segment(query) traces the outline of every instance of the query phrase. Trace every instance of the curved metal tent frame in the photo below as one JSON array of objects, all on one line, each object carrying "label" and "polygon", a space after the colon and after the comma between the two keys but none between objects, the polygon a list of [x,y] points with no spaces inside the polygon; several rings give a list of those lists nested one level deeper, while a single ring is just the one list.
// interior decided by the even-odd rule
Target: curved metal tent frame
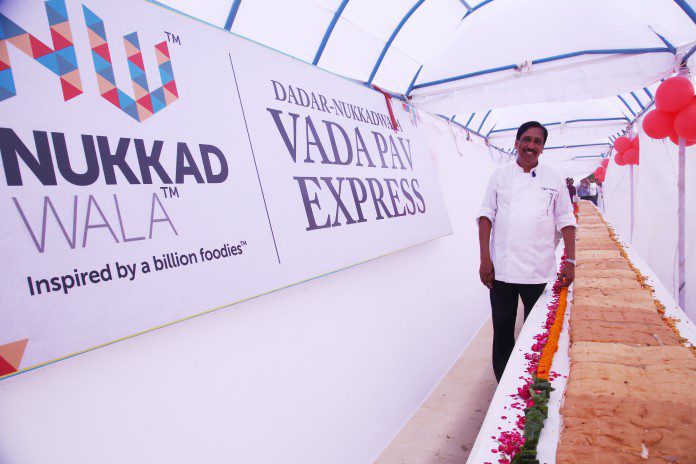
[{"label": "curved metal tent frame", "polygon": [[[623,59],[622,63],[636,63],[639,73],[655,57],[662,63],[632,81],[634,85],[618,82],[607,83],[607,89],[594,89],[592,98],[613,99],[614,103],[603,103],[607,110],[590,114],[574,113],[571,104],[563,117],[545,117],[542,110],[537,118],[551,128],[563,127],[553,145],[565,150],[582,145],[613,143],[639,116],[652,106],[657,83],[675,71],[674,60],[687,62],[696,49],[696,13],[688,0],[607,0],[603,2],[563,0],[555,3],[597,10],[638,12],[637,18],[626,19],[619,29],[636,38],[632,47],[629,40],[604,41],[611,46],[568,48],[564,50],[551,46],[529,51],[530,58],[523,63],[505,63],[448,75],[446,70],[437,71],[437,54],[447,50],[479,22],[504,15],[507,8],[522,3],[518,0],[455,0],[387,0],[374,4],[366,0],[324,0],[281,2],[295,9],[294,24],[273,17],[272,13],[282,0],[231,0],[210,0],[217,5],[215,14],[204,14],[205,2],[187,2],[183,0],[164,0],[165,7],[185,9],[184,13],[197,18],[213,19],[212,24],[236,33],[369,87],[374,83],[394,96],[435,114],[451,114],[443,117],[466,131],[483,138],[498,150],[510,152],[505,137],[518,122],[502,116],[501,107],[521,102],[501,100],[494,95],[483,95],[480,101],[490,100],[487,108],[479,106],[467,112],[468,96],[513,77],[511,90],[517,85],[514,76],[525,76],[520,82],[539,71],[550,79],[562,79],[564,70],[571,66],[579,73],[598,72],[598,80],[606,70],[603,64],[607,59]],[[492,31],[488,37],[480,37],[488,48],[480,50],[475,45],[467,47],[468,56],[489,53],[498,46],[504,51],[509,44],[497,44]],[[312,28],[318,41],[289,44],[273,37],[293,37],[293,32]],[[574,127],[579,132],[605,131],[600,136],[578,141],[573,139]],[[302,18],[311,17],[326,23],[319,33],[314,25],[303,23]],[[525,7],[531,8],[548,6],[550,0],[526,0]],[[559,95],[534,95],[530,102],[559,100]],[[342,66],[337,57],[341,51],[352,66]],[[348,40],[352,38],[358,43],[366,43],[360,48]],[[484,61],[493,62],[498,55],[493,54]],[[522,113],[528,109],[525,105],[518,108]],[[462,82],[472,88],[462,89]],[[222,23],[221,12],[227,13]],[[611,93],[611,88],[623,90]]]}]

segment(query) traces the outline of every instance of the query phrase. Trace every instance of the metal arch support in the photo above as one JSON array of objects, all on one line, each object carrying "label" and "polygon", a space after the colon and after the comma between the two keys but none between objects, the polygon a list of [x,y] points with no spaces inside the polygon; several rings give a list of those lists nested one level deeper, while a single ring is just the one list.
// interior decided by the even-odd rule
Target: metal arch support
[{"label": "metal arch support", "polygon": [[[589,118],[577,119],[565,121],[566,124],[585,122],[600,122],[619,121],[623,121],[630,122],[629,118],[624,116],[625,117],[618,117],[596,118]],[[503,129],[498,129],[489,131],[489,134],[510,131],[515,131],[519,128],[505,128]],[[559,125],[563,122],[551,122],[549,123],[542,123],[543,126],[550,126]]]},{"label": "metal arch support", "polygon": [[684,55],[683,59],[683,63],[685,66],[687,62],[694,53],[695,51],[696,53],[696,45],[695,45]]},{"label": "metal arch support", "polygon": [[694,23],[696,23],[696,13],[687,2],[688,1],[682,0],[674,0],[677,5],[687,14]]},{"label": "metal arch support", "polygon": [[418,69],[410,83],[405,94],[408,98],[408,96],[412,90],[419,75],[423,67],[423,65],[421,65]]},{"label": "metal arch support", "polygon": [[615,54],[619,55],[628,54],[633,54],[656,53],[667,52],[674,54],[675,52],[668,47],[652,47],[648,48],[622,49],[606,49],[584,50],[566,53],[540,59],[532,60],[533,65],[569,58],[586,55],[596,55]]},{"label": "metal arch support", "polygon": [[477,114],[475,113],[476,112],[472,113],[465,126],[465,128],[468,128],[469,125],[475,116]]},{"label": "metal arch support", "polygon": [[652,100],[654,99],[654,97],[650,91],[647,87],[644,87],[643,89],[647,96]]},{"label": "metal arch support", "polygon": [[642,111],[643,109],[644,111],[645,107],[642,103],[638,97],[634,92],[630,92],[630,93],[634,99],[638,104],[640,107]]},{"label": "metal arch support", "polygon": [[317,65],[322,55],[326,45],[333,31],[335,26],[340,18],[349,0],[342,0],[341,4],[340,4],[338,9],[336,10],[332,19],[328,26],[313,60],[312,64]]},{"label": "metal arch support", "polygon": [[627,102],[621,95],[617,95],[617,97],[629,110],[634,117],[636,116],[636,114],[631,107]]},{"label": "metal arch support", "polygon": [[[463,125],[454,119],[450,121],[447,117],[442,115],[437,115],[440,117],[444,119],[473,134],[485,140],[487,140],[485,136]],[[510,152],[506,150],[489,143],[489,146],[501,152],[508,153]]]},{"label": "metal arch support", "polygon": [[426,0],[418,0],[410,9],[398,24],[385,44],[381,53],[377,61],[374,66],[372,71],[366,83],[366,84],[371,85],[374,78],[387,52],[398,34],[405,24],[415,12],[424,2]]},{"label": "metal arch support", "polygon": [[663,36],[657,32],[653,31],[658,37],[667,47],[673,54],[676,54],[676,47]]},{"label": "metal arch support", "polygon": [[240,6],[241,0],[234,0],[232,3],[227,19],[224,28],[230,32],[234,22],[238,11]]},{"label": "metal arch support", "polygon": [[617,121],[629,121],[628,117],[623,116],[625,117],[618,117],[596,118],[588,118],[578,119],[566,121],[566,125],[567,123],[588,122],[594,122]]},{"label": "metal arch support", "polygon": [[[586,55],[626,55],[652,53],[666,53],[675,54],[667,47],[654,47],[652,48],[616,49],[585,50],[557,55],[533,60],[532,64],[539,64]],[[519,68],[516,64],[510,64],[473,72],[414,85],[412,89],[417,89],[460,80],[487,74],[508,70],[515,70]]]},{"label": "metal arch support", "polygon": [[[486,0],[480,3],[474,7],[471,7],[466,0],[460,0],[463,6],[467,9],[467,13],[463,16],[460,22],[462,21],[471,14],[487,4],[492,2],[494,0]],[[418,76],[423,66],[421,66],[416,73],[413,78],[405,94],[408,97],[413,89]]]},{"label": "metal arch support", "polygon": [[481,133],[481,130],[487,119],[492,111],[492,110],[493,109],[489,110],[488,111],[484,117],[477,131],[479,133]]},{"label": "metal arch support", "polygon": [[602,146],[606,146],[611,145],[608,143],[593,143],[589,144],[585,144],[567,145],[560,146],[546,147],[545,150],[549,150],[569,148],[579,148],[583,147]]},{"label": "metal arch support", "polygon": [[469,10],[467,12],[462,18],[462,20],[463,20],[470,15],[482,7],[492,2],[494,0],[485,0]]}]

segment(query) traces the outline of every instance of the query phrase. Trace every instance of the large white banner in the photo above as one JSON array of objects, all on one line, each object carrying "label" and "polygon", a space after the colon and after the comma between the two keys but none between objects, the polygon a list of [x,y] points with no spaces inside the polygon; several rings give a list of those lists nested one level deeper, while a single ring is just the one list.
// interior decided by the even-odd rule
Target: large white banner
[{"label": "large white banner", "polygon": [[0,376],[21,371],[324,274],[451,233],[451,228],[434,169],[412,111],[395,100],[393,108],[399,129],[393,130],[383,95],[241,38],[144,1],[11,0],[0,2],[0,148],[3,170],[0,182],[2,277],[0,284]]}]

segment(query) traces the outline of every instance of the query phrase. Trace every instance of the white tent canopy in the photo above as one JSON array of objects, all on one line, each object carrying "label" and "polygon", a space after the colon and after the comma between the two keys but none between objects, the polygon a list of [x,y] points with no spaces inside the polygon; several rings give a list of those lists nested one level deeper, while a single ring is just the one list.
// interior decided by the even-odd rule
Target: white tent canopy
[{"label": "white tent canopy", "polygon": [[514,145],[514,129],[527,120],[539,120],[550,129],[547,162],[579,163],[573,169],[590,172],[598,163],[580,157],[610,153],[610,144],[641,112],[650,107],[659,81],[673,74],[696,47],[696,17],[693,0],[385,0],[377,2],[362,0],[209,0],[199,3],[188,0],[163,0],[166,5],[337,74],[368,85],[375,85],[411,102],[415,106],[441,116],[484,137],[495,147],[509,152]]},{"label": "white tent canopy", "polygon": [[[106,140],[147,141],[145,157],[155,161],[160,134],[171,134],[171,144],[223,141],[230,144],[230,170],[249,168],[226,184],[182,194],[181,202],[199,198],[200,211],[215,219],[206,222],[198,211],[186,218],[208,238],[219,232],[218,216],[233,224],[238,217],[227,203],[217,209],[207,199],[248,203],[271,223],[245,115],[234,69],[227,67],[227,51],[237,50],[251,76],[257,76],[260,57],[278,56],[237,40],[217,47],[210,46],[229,31],[327,71],[285,62],[274,75],[308,88],[327,76],[337,99],[373,84],[418,108],[419,157],[430,158],[454,233],[241,303],[240,310],[219,311],[176,324],[0,382],[0,462],[121,463],[136,458],[143,462],[286,462],[351,464],[373,461],[423,401],[490,317],[488,290],[478,280],[478,232],[473,224],[488,180],[497,165],[513,159],[514,133],[521,122],[537,119],[549,128],[549,139],[541,159],[568,177],[586,177],[611,151],[613,141],[631,125],[640,132],[641,114],[653,107],[656,87],[686,61],[696,70],[696,0],[149,0],[162,8],[139,1],[115,2],[88,0],[88,7],[109,12],[114,62],[126,59],[116,34],[137,31],[162,41],[164,29],[181,36],[180,57],[174,65],[178,76],[190,75],[188,101],[179,100],[180,109],[137,126],[115,110],[92,116],[90,101],[98,100],[99,77],[85,79],[84,101],[61,106],[61,113],[46,112],[46,95],[37,84],[8,103],[19,107],[25,97],[33,103],[4,116],[27,135],[67,126],[58,116],[80,117],[73,134],[98,134]],[[669,140],[651,140],[641,135],[640,166],[610,165],[602,190],[607,219],[647,262],[655,274],[696,321],[696,242],[691,235],[696,229],[696,146],[681,151]],[[11,17],[50,40],[42,0],[13,0]],[[293,174],[320,175],[319,164],[291,164],[278,137],[258,148],[271,172],[284,161]],[[151,275],[142,285],[142,294],[110,293],[114,304],[166,291],[167,274]],[[373,239],[366,233],[353,240],[341,227],[332,255],[339,257]],[[13,71],[39,77],[27,83],[55,83],[55,76],[31,65]],[[57,233],[69,237],[45,195],[43,214]],[[212,109],[226,110],[232,101],[232,119],[204,113],[212,97],[227,93]],[[75,218],[85,209],[69,208],[72,192],[47,186]],[[129,254],[124,226],[115,193],[113,197],[122,236],[120,260]],[[94,49],[77,46],[82,67],[92,70]],[[169,7],[222,30],[216,31],[165,11]],[[148,73],[155,73],[153,47],[142,47]],[[88,186],[87,220],[71,227],[86,233],[94,188]],[[260,269],[282,274],[258,255],[246,255]],[[185,248],[151,241],[152,254]],[[247,281],[213,271],[232,285],[253,288]],[[190,290],[180,305],[205,309]],[[261,100],[247,108],[272,123]],[[71,15],[81,26],[82,2],[70,2]],[[128,67],[114,66],[117,82],[129,82]],[[72,248],[67,253],[100,261],[102,255]],[[131,192],[150,194],[153,186],[122,184]],[[14,221],[31,231],[17,200]],[[91,32],[76,29],[75,40],[87,46]],[[252,205],[247,194],[258,185],[262,197]],[[124,197],[137,213],[143,205],[137,197]],[[206,59],[188,62],[183,59],[196,53],[211,53]],[[182,112],[191,101],[204,117]],[[11,50],[18,63],[31,61],[22,51]],[[257,226],[238,228],[261,240]],[[35,262],[16,253],[11,256],[23,266]],[[387,228],[374,234],[381,240],[392,239]],[[320,247],[303,256],[312,265]],[[41,224],[41,203],[31,216]],[[379,93],[370,100],[381,106],[385,99]],[[297,212],[281,209],[275,214],[291,216]],[[195,274],[197,284],[205,284],[204,274]],[[459,449],[459,440],[442,441]],[[437,451],[431,459],[450,459]],[[59,260],[44,269],[65,264]]]},{"label": "white tent canopy", "polygon": [[[523,2],[512,0],[494,0],[489,5],[462,21],[448,45],[426,62],[413,87],[414,102],[423,108],[443,111],[480,110],[533,102],[579,100],[604,97],[634,90],[671,74],[681,64],[681,58],[696,42],[696,26],[678,4],[670,0],[659,0],[630,2],[590,0],[581,2],[546,0]],[[636,15],[623,14],[635,9]]]}]

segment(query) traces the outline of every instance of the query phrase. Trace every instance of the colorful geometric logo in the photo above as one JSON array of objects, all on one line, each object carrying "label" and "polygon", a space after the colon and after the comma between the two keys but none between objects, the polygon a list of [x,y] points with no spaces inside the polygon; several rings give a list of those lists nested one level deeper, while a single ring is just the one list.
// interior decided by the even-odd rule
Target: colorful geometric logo
[{"label": "colorful geometric logo", "polygon": [[18,341],[0,346],[0,377],[13,373],[18,371],[22,359],[24,354],[28,339]]},{"label": "colorful geometric logo", "polygon": [[87,27],[94,66],[97,77],[100,94],[105,99],[137,121],[142,122],[179,98],[169,52],[166,40],[157,44],[155,49],[162,86],[150,92],[146,76],[137,31],[124,36],[124,43],[135,99],[126,94],[116,86],[112,63],[104,24],[103,20],[83,4],[83,11]]},{"label": "colorful geometric logo", "polygon": [[[124,36],[124,44],[135,98],[131,97],[116,86],[112,61],[103,20],[83,4],[84,17],[87,28],[94,67],[96,73],[100,95],[105,99],[138,122],[144,121],[179,98],[168,46],[166,41],[156,44],[155,49],[162,86],[150,92],[146,75],[137,31]],[[65,0],[46,0],[45,7],[53,42],[53,49],[49,47],[5,16],[0,13],[0,102],[16,95],[16,89],[8,52],[7,43],[10,43],[40,63],[59,77],[65,102],[83,93],[71,31],[66,8]]]},{"label": "colorful geometric logo", "polygon": [[53,48],[49,47],[5,16],[0,13],[0,102],[16,95],[15,85],[7,45],[7,41],[29,56],[33,58],[60,78],[64,101],[67,101],[81,94],[82,88],[76,55],[64,0],[48,0],[45,4],[53,44]]}]

